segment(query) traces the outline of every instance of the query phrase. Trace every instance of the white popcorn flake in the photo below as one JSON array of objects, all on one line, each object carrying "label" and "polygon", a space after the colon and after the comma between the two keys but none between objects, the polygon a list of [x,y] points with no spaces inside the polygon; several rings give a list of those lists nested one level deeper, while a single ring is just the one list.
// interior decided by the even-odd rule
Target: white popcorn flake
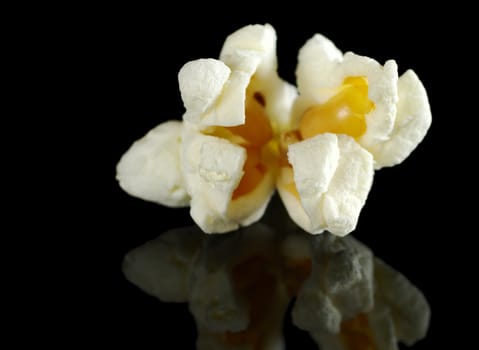
[{"label": "white popcorn flake", "polygon": [[400,163],[410,155],[410,154],[424,138],[431,124],[432,118],[426,90],[417,76],[412,70],[408,70],[399,78],[398,85],[399,98],[396,121],[388,140],[381,144],[371,150],[375,157],[377,169],[388,166],[393,166]]},{"label": "white popcorn flake", "polygon": [[334,176],[327,191],[324,195],[322,206],[322,211],[328,231],[339,236],[343,236],[349,233],[355,229],[359,216],[361,210],[364,205],[372,184],[374,172],[373,165],[373,159],[370,153],[361,148],[352,138],[344,135],[338,135],[338,146],[340,150],[340,156],[339,163]]},{"label": "white popcorn flake", "polygon": [[[289,181],[285,178],[291,175],[287,169],[282,171],[279,186],[280,193],[287,208],[292,217],[302,228],[311,233],[320,233],[326,230],[336,235],[343,236],[355,229],[360,212],[364,204],[372,184],[374,170],[372,156],[362,148],[349,136],[325,133],[289,146],[288,158],[293,167],[294,180],[303,209],[298,208],[298,199],[293,195],[288,194],[285,188]],[[304,210],[305,214],[299,214],[300,210]]]},{"label": "white popcorn flake", "polygon": [[181,166],[179,159],[182,127],[181,121],[169,121],[159,125],[150,131],[142,138],[134,143],[122,157],[117,166],[117,178],[121,188],[130,195],[171,207],[182,207],[188,205],[190,199],[185,189]]},{"label": "white popcorn flake", "polygon": [[[393,128],[396,117],[398,97],[398,90],[397,86],[398,80],[397,63],[392,60],[387,61],[384,66],[369,58],[348,53],[345,57],[345,62],[348,66],[348,72],[351,76],[354,72],[358,75],[367,77],[368,83],[368,92],[369,98],[374,104],[373,110],[365,116],[367,128],[363,136],[359,139],[359,143],[368,150],[378,144],[383,142],[387,139]],[[355,67],[363,65],[363,70]]]},{"label": "white popcorn flake", "polygon": [[233,69],[243,71],[251,75],[256,72],[261,76],[266,70],[266,75],[272,70],[276,70],[277,66],[276,51],[276,34],[274,29],[270,24],[262,25],[255,24],[246,26],[229,35],[226,39],[220,54],[220,59]]},{"label": "white popcorn flake", "polygon": [[214,188],[224,192],[232,192],[237,185],[242,175],[242,169],[245,159],[245,149],[237,146],[222,139],[213,137],[212,139],[204,142],[201,146],[200,151],[199,174],[203,181],[209,184]]},{"label": "white popcorn flake", "polygon": [[[220,54],[220,58],[236,74],[245,74],[247,78],[248,87],[252,90],[260,92],[264,97],[266,104],[264,108],[269,117],[274,128],[278,130],[285,130],[289,127],[291,117],[290,113],[293,103],[297,96],[297,91],[295,87],[281,79],[277,73],[276,40],[277,40],[276,33],[273,27],[269,24],[261,25],[252,25],[246,26],[229,35],[224,44]],[[238,107],[233,108],[228,111],[231,115],[235,110],[239,111]],[[238,83],[238,87],[242,86]]]},{"label": "white popcorn flake", "polygon": [[241,71],[233,71],[221,61],[213,59],[200,59],[185,64],[180,71],[178,77],[181,94],[186,110],[183,116],[184,120],[198,125],[203,127],[210,126],[232,126],[244,124],[245,120],[245,109],[246,89],[250,80],[251,75]]},{"label": "white popcorn flake", "polygon": [[[332,41],[320,34],[315,34],[312,38],[307,41],[299,51],[298,60],[298,64],[296,71],[297,84],[300,89],[301,95],[305,97],[309,102],[314,101],[320,103],[324,103],[330,97],[332,92],[330,89],[338,86],[342,83],[342,79],[337,76],[329,76],[330,71],[334,69],[335,65],[341,62],[343,58],[342,52],[336,47]],[[327,88],[328,84],[331,88]]]},{"label": "white popcorn flake", "polygon": [[199,122],[200,115],[206,111],[216,100],[221,94],[225,85],[229,78],[231,71],[223,62],[212,59],[200,59],[186,63],[180,70],[178,76],[179,86],[184,104],[187,111],[184,117],[187,120]]},{"label": "white popcorn flake", "polygon": [[227,211],[233,192],[238,185],[243,174],[243,166],[246,159],[246,152],[244,148],[217,137],[205,135],[186,128],[184,133],[185,141],[182,146],[182,161],[184,165],[186,186],[191,198],[191,216],[204,232],[211,233],[218,233],[230,231],[236,229],[240,223],[231,220],[227,215]]},{"label": "white popcorn flake", "polygon": [[294,170],[294,178],[297,189],[302,199],[306,199],[319,196],[327,190],[338,165],[339,157],[338,139],[336,135],[327,133],[290,145],[288,149],[288,159]]},{"label": "white popcorn flake", "polygon": [[267,80],[268,84],[263,84],[264,94],[268,102],[265,109],[269,117],[274,130],[276,130],[278,133],[286,131],[291,127],[291,112],[293,104],[297,97],[298,93],[296,87],[278,78]]},{"label": "white popcorn flake", "polygon": [[311,222],[311,230],[316,231],[324,229],[324,222],[321,214],[318,210],[321,195],[326,192],[337,167],[339,159],[339,152],[336,134],[322,134],[307,140],[290,145],[288,151],[288,159],[294,170],[294,179],[303,207],[308,215]]},{"label": "white popcorn flake", "polygon": [[216,101],[201,117],[200,125],[209,126],[233,126],[245,124],[245,111],[246,89],[250,80],[250,75],[240,71],[235,71],[231,73],[229,80],[225,84],[223,92]]},{"label": "white popcorn flake", "polygon": [[243,167],[246,157],[246,153],[245,149],[226,140],[218,137],[205,135],[198,133],[189,133],[189,140],[183,143],[183,149],[182,149],[184,168],[187,170],[186,179],[188,191],[192,194],[198,194],[207,196],[209,204],[221,212],[226,212],[232,193],[237,186],[243,174]]}]

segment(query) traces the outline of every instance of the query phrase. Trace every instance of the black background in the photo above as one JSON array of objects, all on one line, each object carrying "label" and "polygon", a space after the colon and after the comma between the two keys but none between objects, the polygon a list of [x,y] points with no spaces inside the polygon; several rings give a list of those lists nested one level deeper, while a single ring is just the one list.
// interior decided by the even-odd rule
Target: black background
[{"label": "black background", "polygon": [[[433,123],[425,139],[403,164],[376,172],[374,184],[353,235],[370,247],[376,255],[401,272],[423,291],[431,306],[432,316],[428,337],[412,348],[424,349],[455,344],[462,336],[454,330],[456,322],[450,321],[463,312],[453,294],[459,289],[468,290],[464,271],[457,268],[458,258],[463,266],[469,263],[468,257],[461,257],[464,243],[457,223],[467,220],[453,214],[459,204],[450,196],[456,191],[451,170],[457,163],[451,140],[461,137],[456,130],[457,107],[447,89],[457,90],[458,84],[454,77],[460,68],[454,61],[462,44],[459,31],[452,32],[450,24],[460,17],[445,8],[441,16],[428,12],[422,13],[412,5],[385,5],[374,10],[364,3],[354,9],[346,5],[333,8],[317,3],[310,5],[291,3],[284,7],[276,5],[261,11],[254,3],[225,3],[221,6],[176,4],[168,9],[158,9],[123,6],[93,8],[77,21],[71,39],[74,44],[72,67],[79,83],[78,121],[87,126],[79,147],[87,199],[80,204],[83,220],[78,224],[86,227],[80,267],[82,297],[70,299],[86,317],[81,323],[74,341],[129,345],[136,349],[193,349],[196,334],[194,322],[185,304],[167,304],[148,296],[125,280],[121,272],[121,261],[127,252],[169,229],[193,224],[187,209],[169,209],[128,196],[119,187],[115,179],[115,164],[132,143],[162,121],[180,118],[184,110],[178,89],[177,74],[183,64],[196,58],[217,57],[227,35],[247,24],[270,23],[278,34],[277,50],[280,76],[294,84],[298,49],[315,33],[326,34],[343,52],[350,51],[371,57],[383,63],[388,59],[397,60],[400,74],[410,68],[414,69],[427,89],[433,115]],[[305,334],[286,321],[285,332],[288,349],[315,349],[314,345]]]}]

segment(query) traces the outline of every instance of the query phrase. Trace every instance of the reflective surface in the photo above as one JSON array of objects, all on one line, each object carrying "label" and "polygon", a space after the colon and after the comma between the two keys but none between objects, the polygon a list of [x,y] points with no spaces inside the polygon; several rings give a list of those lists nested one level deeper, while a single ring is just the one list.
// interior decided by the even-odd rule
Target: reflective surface
[{"label": "reflective surface", "polygon": [[[309,235],[298,229],[278,207],[274,207],[261,222],[233,233],[221,235],[206,235],[194,225],[171,230],[129,252],[123,261],[123,272],[127,279],[142,290],[164,302],[187,303],[196,323],[197,334],[196,349],[285,349],[283,333],[285,319],[291,318],[294,326],[302,330],[322,349],[398,349],[398,341],[411,346],[425,337],[429,326],[430,308],[424,295],[404,276],[379,258],[365,245],[351,235],[341,238],[329,234]],[[158,315],[159,319],[169,315]]]}]

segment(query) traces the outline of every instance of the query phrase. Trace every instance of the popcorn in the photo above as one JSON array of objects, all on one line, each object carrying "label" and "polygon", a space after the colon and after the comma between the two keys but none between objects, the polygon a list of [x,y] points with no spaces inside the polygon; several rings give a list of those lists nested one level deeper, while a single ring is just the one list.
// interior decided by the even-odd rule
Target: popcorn
[{"label": "popcorn", "polygon": [[[344,54],[328,39],[317,33],[300,49],[297,70],[297,88],[282,80],[277,74],[276,33],[271,25],[247,25],[227,37],[218,59],[206,58],[185,63],[177,76],[185,111],[182,121],[168,121],[159,125],[130,147],[117,164],[117,178],[122,189],[131,195],[171,207],[190,207],[190,213],[197,226],[170,231],[125,256],[123,267],[126,278],[146,292],[164,301],[187,302],[197,324],[197,349],[277,350],[285,348],[281,332],[285,313],[291,300],[296,297],[292,310],[293,324],[308,332],[321,348],[344,350],[355,348],[396,349],[398,340],[410,345],[426,336],[431,311],[424,295],[403,276],[374,256],[371,250],[350,236],[344,237],[354,230],[372,185],[375,170],[402,163],[423,139],[431,123],[431,114],[426,91],[416,74],[411,69],[399,77],[396,63],[391,60],[382,65],[370,58],[349,52]],[[281,213],[269,218],[272,227],[259,223],[276,189],[294,225]],[[202,233],[232,233],[225,236],[207,236]]]},{"label": "popcorn", "polygon": [[[373,255],[370,249],[350,236],[342,238],[327,233],[315,236],[288,229],[281,222],[271,226],[258,223],[226,236],[206,236],[195,226],[170,231],[127,254],[124,264],[124,273],[127,278],[146,292],[164,301],[187,302],[196,322],[198,331],[197,349],[266,349],[275,350],[284,349],[284,341],[281,333],[285,314],[292,299],[296,298],[292,310],[293,324],[308,332],[321,349],[344,350],[359,348],[397,349],[398,340],[410,346],[425,337],[429,325],[430,309],[424,295],[402,275]],[[276,212],[273,217],[283,214]]]},{"label": "popcorn", "polygon": [[277,75],[276,34],[271,24],[245,26],[227,37],[218,59],[200,59],[185,63],[178,75],[179,86],[185,109],[182,122],[170,121],[160,125],[131,147],[117,165],[117,177],[122,188],[131,195],[172,207],[190,206],[191,217],[205,233],[225,233],[258,221],[263,215],[276,188],[290,216],[303,229],[313,235],[328,231],[338,236],[345,236],[355,229],[372,184],[375,170],[402,162],[423,139],[431,123],[431,115],[425,88],[411,69],[398,78],[396,63],[391,60],[382,65],[372,59],[349,52],[343,55],[330,40],[319,34],[314,35],[300,50],[296,74],[298,90]]}]

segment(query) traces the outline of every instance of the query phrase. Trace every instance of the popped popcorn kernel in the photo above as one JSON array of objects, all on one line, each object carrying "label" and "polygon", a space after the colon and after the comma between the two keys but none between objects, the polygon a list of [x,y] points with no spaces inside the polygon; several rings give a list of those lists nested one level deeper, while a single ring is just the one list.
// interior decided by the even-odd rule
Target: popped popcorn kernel
[{"label": "popped popcorn kernel", "polygon": [[117,175],[121,187],[131,195],[172,207],[190,206],[191,217],[205,233],[225,233],[253,223],[261,219],[276,189],[289,214],[296,224],[308,233],[319,234],[327,231],[344,237],[355,229],[372,185],[375,171],[403,162],[425,137],[432,120],[426,89],[412,69],[399,76],[396,61],[388,60],[383,65],[371,58],[350,52],[342,53],[332,41],[320,34],[313,35],[299,51],[296,72],[297,88],[279,77],[276,50],[276,32],[270,24],[246,26],[227,36],[218,59],[204,58],[185,63],[178,73],[178,82],[185,111],[181,121],[163,123],[129,149],[118,164]]}]

